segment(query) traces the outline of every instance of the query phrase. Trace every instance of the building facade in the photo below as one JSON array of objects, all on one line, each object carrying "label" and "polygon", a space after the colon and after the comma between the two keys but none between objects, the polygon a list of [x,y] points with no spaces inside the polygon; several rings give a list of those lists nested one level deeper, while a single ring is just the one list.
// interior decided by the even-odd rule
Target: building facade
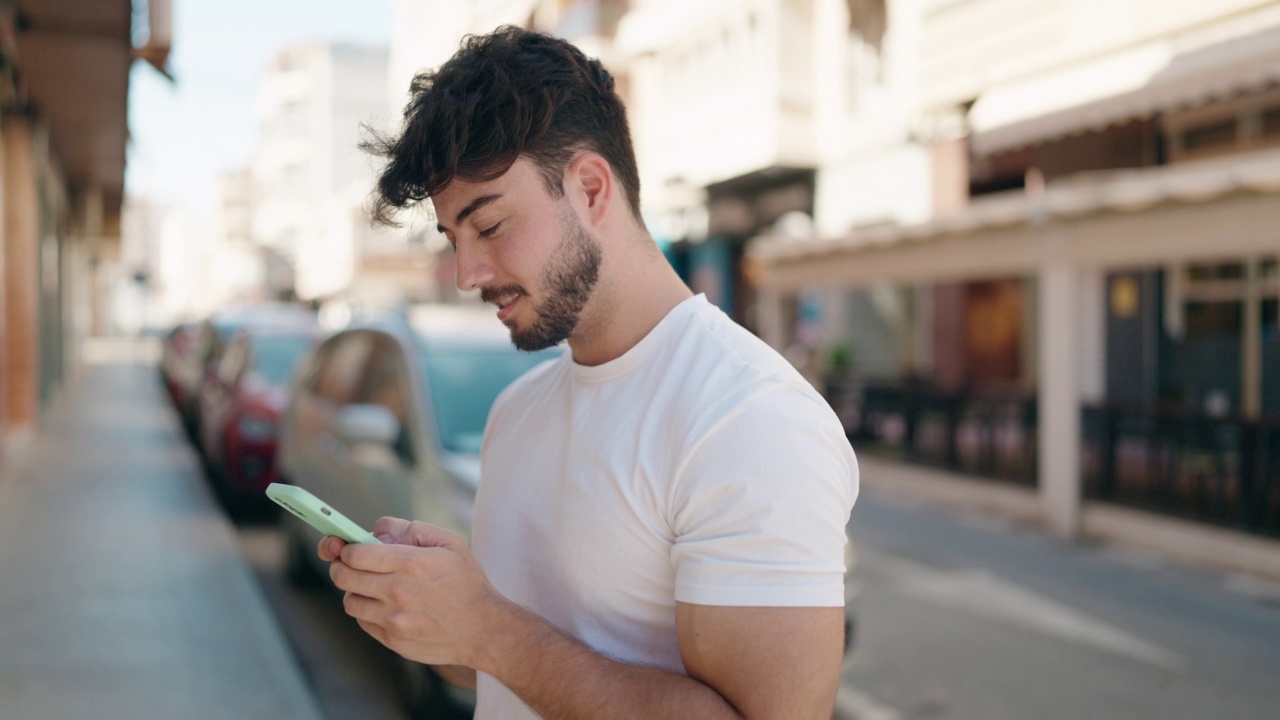
[{"label": "building facade", "polygon": [[139,27],[129,0],[18,0],[0,5],[0,198],[4,223],[0,232],[0,455],[36,430],[42,410],[75,372],[82,337],[104,327],[107,268],[118,259],[124,178],[129,70],[136,56],[147,60],[163,72],[169,48],[168,2],[151,0],[146,23]]},{"label": "building facade", "polygon": [[342,44],[304,44],[282,51],[260,82],[257,104],[259,124],[258,141],[250,161],[249,174],[253,189],[251,233],[254,242],[265,250],[268,293],[276,297],[313,299],[344,289],[353,277],[355,247],[349,222],[336,230],[330,223],[335,212],[346,215],[353,187],[369,188],[373,179],[369,159],[359,148],[363,124],[379,129],[386,125],[387,48]]},{"label": "building facade", "polygon": [[[1080,500],[1086,491],[1117,494],[1129,475],[1146,495],[1195,493],[1227,507],[1223,523],[1272,532],[1280,525],[1279,439],[1269,418],[1280,417],[1279,219],[1280,165],[1280,4],[1273,2],[1017,2],[1013,0],[842,2],[850,16],[870,5],[886,22],[879,57],[878,104],[888,125],[871,147],[855,147],[818,171],[817,232],[807,237],[761,237],[750,256],[760,267],[761,332],[780,347],[796,340],[798,299],[816,298],[821,307],[820,358],[851,357],[859,381],[918,381],[936,397],[1021,396],[1035,422],[985,427],[993,448],[1021,446],[1054,526],[1069,536],[1078,530]],[[1144,474],[1131,468],[1165,455],[1172,470]],[[966,422],[938,410],[951,432]],[[914,421],[895,432],[919,442]],[[897,159],[897,170],[880,173],[879,160]],[[888,195],[914,195],[918,200],[893,202]]]}]

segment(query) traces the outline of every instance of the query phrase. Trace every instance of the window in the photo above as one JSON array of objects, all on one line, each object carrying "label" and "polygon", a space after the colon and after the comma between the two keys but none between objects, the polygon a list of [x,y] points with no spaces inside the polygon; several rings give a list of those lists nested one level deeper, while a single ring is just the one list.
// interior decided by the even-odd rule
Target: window
[{"label": "window", "polygon": [[222,356],[218,366],[218,375],[219,381],[227,385],[233,385],[239,378],[245,366],[246,350],[243,339],[236,339],[229,344]]},{"label": "window", "polygon": [[887,15],[884,0],[846,0],[849,23],[849,36],[846,55],[848,106],[851,111],[865,105],[866,94],[883,83],[882,51],[887,27]]},{"label": "window", "polygon": [[1261,133],[1264,138],[1271,138],[1280,139],[1280,107],[1273,107],[1263,111],[1261,117]]},{"label": "window", "polygon": [[372,341],[369,333],[357,332],[341,336],[336,343],[328,348],[325,361],[318,372],[315,389],[317,395],[335,405],[344,405],[353,402],[356,395],[358,382],[371,348]]},{"label": "window", "polygon": [[536,365],[559,354],[557,349],[528,354],[507,348],[484,349],[474,348],[424,348],[425,379],[429,389],[441,445],[447,450],[468,454],[479,454],[484,429],[490,408],[500,392],[513,381]]},{"label": "window", "polygon": [[416,461],[410,431],[411,408],[415,404],[403,354],[397,342],[389,336],[378,333],[370,333],[370,350],[360,378],[354,400],[357,403],[378,405],[387,409],[395,417],[400,429],[391,448],[404,465],[411,465]]},{"label": "window", "polygon": [[271,335],[257,338],[253,344],[253,368],[267,385],[282,386],[288,384],[292,378],[294,370],[305,354],[313,346],[313,338],[305,335]]},{"label": "window", "polygon": [[1233,150],[1236,146],[1238,122],[1234,117],[1226,120],[1191,128],[1185,131],[1183,138],[1183,149],[1189,153],[1198,153],[1217,150]]}]

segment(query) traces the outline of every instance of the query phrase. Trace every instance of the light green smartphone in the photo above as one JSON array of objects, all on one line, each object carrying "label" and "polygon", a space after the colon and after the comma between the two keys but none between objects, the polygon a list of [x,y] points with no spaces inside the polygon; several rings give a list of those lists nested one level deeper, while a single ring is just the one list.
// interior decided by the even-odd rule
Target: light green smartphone
[{"label": "light green smartphone", "polygon": [[266,489],[266,493],[269,498],[325,535],[337,536],[349,543],[381,543],[377,538],[306,490],[296,486],[272,482]]}]

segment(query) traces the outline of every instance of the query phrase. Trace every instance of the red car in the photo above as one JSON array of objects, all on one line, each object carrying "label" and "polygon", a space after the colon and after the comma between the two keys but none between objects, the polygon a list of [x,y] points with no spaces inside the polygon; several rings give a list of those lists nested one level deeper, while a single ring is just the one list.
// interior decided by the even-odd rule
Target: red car
[{"label": "red car", "polygon": [[165,337],[162,343],[162,354],[159,365],[160,374],[169,397],[175,408],[181,409],[185,401],[180,380],[180,367],[189,355],[195,352],[197,335],[199,330],[199,324],[192,322],[184,322],[175,326]]},{"label": "red car", "polygon": [[204,381],[199,397],[200,443],[212,482],[230,510],[236,511],[267,507],[262,501],[265,486],[277,480],[276,453],[277,430],[281,415],[286,404],[294,372],[301,360],[321,339],[322,333],[318,325],[289,323],[281,325],[248,325],[235,334],[221,353],[216,371]]}]

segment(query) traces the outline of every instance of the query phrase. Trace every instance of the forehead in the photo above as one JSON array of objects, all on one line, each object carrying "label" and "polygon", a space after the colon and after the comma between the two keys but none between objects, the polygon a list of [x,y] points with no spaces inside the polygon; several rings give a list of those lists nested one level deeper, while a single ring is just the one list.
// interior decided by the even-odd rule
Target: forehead
[{"label": "forehead", "polygon": [[472,181],[456,178],[441,190],[434,194],[431,198],[438,220],[442,225],[451,226],[457,221],[458,213],[470,205],[475,199],[489,195],[498,194],[507,200],[529,197],[531,193],[544,192],[536,168],[530,160],[521,156],[506,172],[496,178],[486,181]]}]

